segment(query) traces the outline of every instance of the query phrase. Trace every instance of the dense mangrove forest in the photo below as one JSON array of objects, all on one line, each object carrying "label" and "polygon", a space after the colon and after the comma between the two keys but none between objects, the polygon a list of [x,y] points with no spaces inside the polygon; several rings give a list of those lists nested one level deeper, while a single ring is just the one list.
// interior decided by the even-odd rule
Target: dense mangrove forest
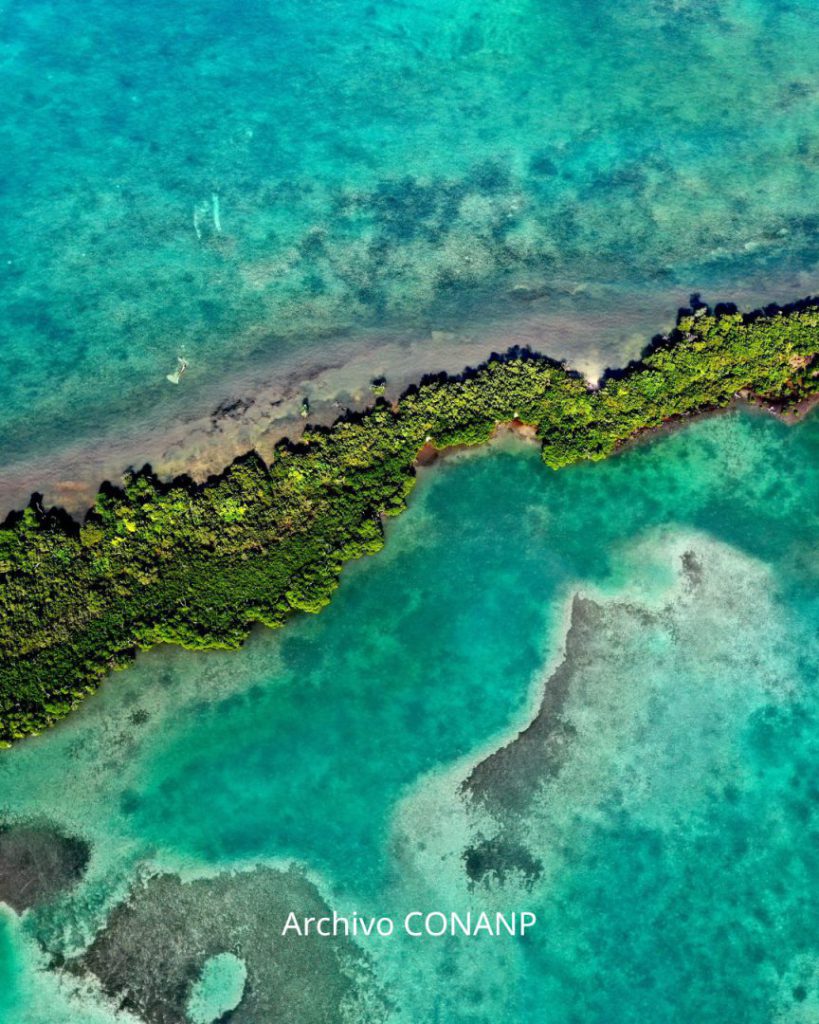
[{"label": "dense mangrove forest", "polygon": [[127,474],[121,487],[105,484],[81,523],[59,510],[45,510],[36,494],[23,512],[12,514],[0,531],[0,741],[4,745],[48,727],[78,705],[111,669],[124,666],[137,651],[164,642],[197,649],[237,647],[255,622],[278,627],[294,612],[317,612],[329,601],[346,561],[378,550],[383,542],[383,517],[400,513],[414,484],[416,458],[425,445],[437,449],[488,442],[500,423],[515,421],[534,427],[546,466],[556,470],[580,461],[604,459],[637,434],[674,419],[727,406],[740,395],[788,409],[819,391],[819,305],[805,304],[746,315],[728,309],[687,311],[671,335],[656,339],[639,362],[607,375],[596,385],[544,356],[513,350],[459,376],[428,378],[391,404],[381,397],[364,413],[342,417],[331,428],[308,427],[298,443],[280,442],[268,464],[252,451],[200,485],[185,477],[164,483],[147,468]]}]

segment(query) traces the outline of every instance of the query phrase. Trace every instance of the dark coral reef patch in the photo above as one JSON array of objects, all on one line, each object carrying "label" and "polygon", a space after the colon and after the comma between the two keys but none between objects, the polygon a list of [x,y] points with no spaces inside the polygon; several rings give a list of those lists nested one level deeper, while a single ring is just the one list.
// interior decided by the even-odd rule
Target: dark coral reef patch
[{"label": "dark coral reef patch", "polygon": [[18,913],[50,901],[80,881],[84,874],[90,857],[90,845],[82,839],[66,835],[47,822],[36,821],[14,824],[0,824],[0,902],[4,902]]},{"label": "dark coral reef patch", "polygon": [[231,872],[187,882],[172,874],[155,875],[135,887],[128,900],[114,909],[108,922],[85,953],[65,966],[75,975],[94,974],[107,994],[147,1024],[175,1024],[186,1019],[186,1008],[194,986],[209,958],[229,952],[245,964],[247,975],[241,1002],[229,1013],[230,1024],[256,1024],[260,1021],[297,1020],[305,1024],[339,1021],[360,1002],[367,1007],[367,1019],[376,1024],[384,1018],[387,1006],[375,988],[369,961],[350,939],[340,936],[331,940],[311,934],[297,940],[280,935],[289,912],[296,907],[303,915],[325,916],[330,912],[314,886],[297,872],[259,867],[249,871]]}]

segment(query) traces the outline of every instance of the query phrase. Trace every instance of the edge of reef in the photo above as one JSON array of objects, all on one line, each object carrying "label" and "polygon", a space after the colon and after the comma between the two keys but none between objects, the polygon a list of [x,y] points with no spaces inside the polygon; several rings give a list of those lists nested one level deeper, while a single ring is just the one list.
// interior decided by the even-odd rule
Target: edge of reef
[{"label": "edge of reef", "polygon": [[484,445],[505,428],[541,442],[543,461],[553,469],[610,456],[626,446],[687,420],[750,401],[793,423],[819,402],[819,300],[808,298],[786,306],[772,305],[744,315],[728,304],[712,310],[700,302],[680,311],[673,332],[653,337],[638,360],[606,372],[595,385],[559,361],[515,347],[457,375],[428,375],[390,404],[380,398],[364,412],[346,412],[329,427],[309,426],[298,442],[282,439],[267,464],[253,449],[201,483],[183,475],[163,483],[148,466],[126,475],[122,488],[105,481],[94,504],[79,521],[57,506],[47,510],[36,492],[24,510],[11,513],[0,528],[0,747],[56,723],[95,690],[108,671],[126,666],[138,651],[165,642],[193,649],[236,648],[257,622],[276,627],[297,611],[317,612],[329,602],[345,562],[381,549],[384,517],[401,513],[416,479],[416,468],[434,462],[442,451]]}]

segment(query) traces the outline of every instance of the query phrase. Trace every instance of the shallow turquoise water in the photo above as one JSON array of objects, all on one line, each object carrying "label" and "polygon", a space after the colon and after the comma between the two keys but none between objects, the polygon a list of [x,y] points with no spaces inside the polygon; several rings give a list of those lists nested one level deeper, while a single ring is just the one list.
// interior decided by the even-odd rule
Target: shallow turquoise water
[{"label": "shallow turquoise water", "polygon": [[[0,985],[9,1024],[111,1021],[122,995],[122,957],[128,986],[149,1009],[123,1020],[164,1020],[149,996],[159,990],[184,1009],[209,957],[231,952],[247,962],[247,985],[235,1021],[263,1024],[276,1013],[301,1020],[606,1024],[685,1021],[808,1024],[819,1013],[819,860],[815,766],[819,752],[817,673],[819,419],[792,429],[758,415],[732,414],[696,424],[599,465],[547,472],[533,452],[514,445],[444,462],[427,472],[381,554],[350,567],[330,607],[274,633],[260,630],[240,652],[201,655],[156,650],[113,679],[68,722],[0,758],[0,805],[6,818],[51,822],[92,844],[85,879],[3,926],[0,968],[17,976],[17,994]],[[536,910],[538,927],[523,939],[359,939],[366,960],[335,975],[314,948],[280,936],[283,907],[311,907],[315,890],[332,910],[402,916],[409,909]],[[74,973],[43,968],[50,958],[79,954],[98,935]],[[232,1006],[238,984],[235,970],[208,998]],[[530,722],[540,745],[512,740]],[[113,1005],[93,989],[93,974],[108,983]],[[139,875],[129,910],[112,913]],[[323,1019],[313,997],[335,1008]],[[230,924],[237,913],[253,939]],[[166,944],[162,927],[185,939]]]},{"label": "shallow turquoise water", "polygon": [[[114,424],[126,434],[167,427],[175,416],[211,413],[221,387],[234,399],[231,375],[270,365],[283,370],[296,352],[314,351],[318,363],[332,338],[371,330],[362,346],[389,332],[429,339],[429,331],[508,321],[558,311],[549,335],[531,339],[549,352],[571,353],[574,323],[641,294],[652,308],[636,328],[644,336],[667,326],[693,289],[713,300],[734,298],[742,288],[764,302],[813,290],[817,257],[819,13],[815,4],[778,0],[630,0],[616,4],[578,0],[363,2],[359,0],[127,3],[116,0],[5,0],[0,7],[0,129],[5,160],[0,195],[0,372],[4,385],[0,424],[0,464],[96,437]],[[598,337],[604,364],[635,355],[634,326],[612,315]],[[179,389],[164,380],[183,348],[191,366]],[[416,355],[418,373],[437,368],[438,354]]]},{"label": "shallow turquoise water", "polygon": [[223,953],[211,958],[206,964],[188,1003],[188,1014],[193,1024],[209,1024],[237,1006],[242,996],[246,981],[246,974],[243,963],[231,953]]},{"label": "shallow turquoise water", "polygon": [[[113,680],[67,724],[0,757],[0,821],[86,839],[91,857],[79,883],[62,862],[64,888],[22,914],[0,913],[0,1021],[10,1024],[204,1023],[238,1001],[233,1024],[289,1020],[407,1024],[638,1024],[813,1024],[819,1017],[817,750],[819,419],[792,430],[758,417],[734,415],[696,425],[606,463],[553,474],[515,446],[435,466],[377,557],[350,567],[331,607],[276,634],[259,631],[239,654],[151,653]],[[787,299],[814,290],[817,264],[819,10],[794,0],[498,1],[147,3],[0,0],[0,275],[0,467],[111,431],[164,431],[175,417],[198,416],[268,372],[287,379],[298,355],[328,361],[336,338],[374,347],[378,338],[424,339],[413,357],[425,371],[462,335],[528,338],[547,351],[578,352],[592,321],[597,363],[619,363],[695,289],[715,298]],[[409,909],[535,909],[539,927],[525,940],[377,940],[296,947],[280,936],[282,909],[317,910],[401,915]],[[178,389],[164,379],[183,350],[191,367]]]}]

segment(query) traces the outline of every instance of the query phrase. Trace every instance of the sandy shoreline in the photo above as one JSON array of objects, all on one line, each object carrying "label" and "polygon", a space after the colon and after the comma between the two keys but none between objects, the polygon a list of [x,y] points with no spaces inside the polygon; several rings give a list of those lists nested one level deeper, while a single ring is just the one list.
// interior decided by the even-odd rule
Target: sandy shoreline
[{"label": "sandy shoreline", "polygon": [[[199,481],[223,469],[234,457],[254,448],[266,459],[282,437],[298,439],[306,423],[330,425],[345,409],[362,409],[373,403],[372,379],[386,376],[386,398],[393,399],[427,373],[455,373],[485,361],[490,355],[519,345],[562,360],[595,381],[607,367],[621,366],[637,356],[653,335],[669,330],[686,298],[679,289],[623,297],[601,285],[582,309],[553,303],[532,303],[515,318],[453,332],[434,329],[412,336],[372,332],[309,347],[247,367],[230,377],[209,381],[181,396],[180,409],[174,419],[145,417],[137,424],[102,429],[92,440],[83,436],[62,447],[0,467],[0,520],[10,511],[25,506],[33,492],[42,493],[45,506],[58,505],[77,516],[90,506],[102,480],[119,481],[125,469],[149,463],[162,478],[185,473]],[[746,290],[732,293],[740,308],[751,309],[758,301],[758,292]],[[775,294],[782,301],[789,300],[804,282],[793,282]],[[310,415],[306,421],[301,415],[302,401],[309,399]],[[179,388],[196,386],[186,377]]]},{"label": "sandy shoreline", "polygon": [[[653,332],[673,326],[675,312],[685,297],[664,295],[648,301],[637,295],[630,306],[601,292],[583,313],[553,305],[544,309],[527,306],[516,318],[455,331],[434,329],[414,335],[368,332],[296,351],[245,368],[230,377],[198,385],[189,372],[179,385],[182,407],[174,419],[150,422],[150,409],[140,422],[101,430],[92,439],[78,438],[65,446],[0,466],[0,516],[25,505],[33,492],[43,493],[45,506],[58,505],[77,515],[90,505],[102,480],[118,481],[129,466],[141,467],[147,461],[162,478],[186,473],[199,481],[220,470],[235,457],[253,448],[266,458],[281,437],[298,438],[306,423],[330,425],[345,409],[363,410],[375,400],[370,385],[374,378],[387,377],[386,397],[393,400],[428,373],[458,373],[514,346],[528,347],[568,363],[594,380],[610,365],[620,365],[637,356]],[[310,415],[306,421],[300,414],[304,397],[309,399]]]}]

